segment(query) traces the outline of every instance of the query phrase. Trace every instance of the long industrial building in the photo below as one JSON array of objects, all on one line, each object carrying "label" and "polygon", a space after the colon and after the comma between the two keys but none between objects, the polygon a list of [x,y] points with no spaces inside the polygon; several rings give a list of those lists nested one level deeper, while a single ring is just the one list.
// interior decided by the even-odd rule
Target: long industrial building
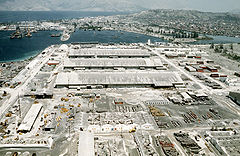
[{"label": "long industrial building", "polygon": [[30,132],[32,128],[34,123],[35,123],[36,119],[38,116],[43,106],[41,105],[43,104],[33,104],[24,118],[21,124],[18,129],[19,132]]},{"label": "long industrial building", "polygon": [[153,59],[145,58],[147,59],[141,58],[116,58],[118,59],[113,58],[113,59],[100,58],[92,59],[94,58],[91,58],[87,59],[68,59],[64,61],[64,69],[90,69],[94,68],[94,69],[98,68],[103,69],[113,69],[115,68],[136,69],[134,68],[141,69],[149,68],[154,69],[166,69],[163,65],[160,59]]},{"label": "long industrial building", "polygon": [[177,85],[183,85],[183,81],[182,80],[178,74],[173,72],[61,72],[63,73],[59,73],[55,82],[55,87],[57,88],[75,86],[88,86],[101,85],[106,88],[119,87],[131,87],[131,86],[135,87],[139,86],[140,87],[152,87],[157,88],[168,87],[172,87],[176,84]]},{"label": "long industrial building", "polygon": [[86,132],[80,132],[79,135],[79,139],[78,152],[78,156],[94,156],[94,135],[92,133]]},{"label": "long industrial building", "polygon": [[71,49],[68,54],[68,57],[71,58],[148,58],[154,54],[146,50],[140,49],[105,49],[89,48],[85,48],[83,49]]}]

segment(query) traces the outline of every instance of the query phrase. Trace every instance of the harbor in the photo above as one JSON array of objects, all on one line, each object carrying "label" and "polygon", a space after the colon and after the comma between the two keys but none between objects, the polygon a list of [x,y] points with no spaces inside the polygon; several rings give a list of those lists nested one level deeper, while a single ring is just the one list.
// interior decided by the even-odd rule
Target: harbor
[{"label": "harbor", "polygon": [[[59,34],[62,32],[53,30],[51,31],[39,31],[36,33],[32,33],[32,37],[30,38],[25,37],[19,40],[15,39],[11,40],[9,35],[15,31],[0,31],[0,47],[1,45],[0,54],[1,52],[0,58],[0,62],[8,62],[15,61],[24,60],[37,55],[38,54],[44,49],[48,46],[49,46],[53,44],[61,44],[60,36],[58,37],[51,37],[52,34]],[[120,43],[143,42],[147,42],[148,39],[151,39],[153,41],[160,42],[164,40],[158,38],[145,35],[138,34],[129,32],[124,32],[122,35],[121,32],[115,31],[92,31],[76,30],[75,32],[71,34],[71,36],[69,40],[65,41],[66,43],[83,42],[99,42],[106,43],[110,42],[115,43]],[[114,38],[112,37],[116,35],[120,37]],[[137,39],[136,36],[140,36]]]}]

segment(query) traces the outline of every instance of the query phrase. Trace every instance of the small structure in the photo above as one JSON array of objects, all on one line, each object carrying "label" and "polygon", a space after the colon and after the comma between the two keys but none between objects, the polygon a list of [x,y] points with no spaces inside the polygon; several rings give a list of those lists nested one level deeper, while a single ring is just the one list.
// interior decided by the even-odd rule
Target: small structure
[{"label": "small structure", "polygon": [[197,64],[204,64],[204,61],[200,60],[199,61],[198,59]]},{"label": "small structure", "polygon": [[114,100],[114,104],[124,104],[124,100],[121,98],[116,99]]},{"label": "small structure", "polygon": [[209,75],[211,76],[209,77],[218,78],[219,76],[219,74],[218,73],[214,73]]},{"label": "small structure", "polygon": [[197,56],[194,54],[190,54],[186,56],[188,57],[186,58],[193,58]]},{"label": "small structure", "polygon": [[63,52],[63,51],[67,51],[68,50],[68,46],[66,44],[62,44],[59,48],[58,51]]},{"label": "small structure", "polygon": [[50,65],[58,65],[59,63],[59,61],[55,60],[49,60],[47,64]]},{"label": "small structure", "polygon": [[196,69],[191,66],[185,66],[185,69],[190,72],[196,72]]},{"label": "small structure", "polygon": [[33,91],[35,92],[31,92],[24,95],[27,96],[33,96],[37,99],[52,99],[53,97],[53,93],[49,91]]},{"label": "small structure", "polygon": [[239,105],[240,105],[240,92],[229,92],[229,97],[235,102]]},{"label": "small structure", "polygon": [[195,58],[197,59],[201,59],[201,56],[200,55],[196,55]]},{"label": "small structure", "polygon": [[186,57],[186,54],[183,52],[179,52],[178,55],[178,57]]},{"label": "small structure", "polygon": [[198,72],[204,72],[203,68],[202,68],[199,66],[193,66],[196,70]]},{"label": "small structure", "polygon": [[207,66],[203,65],[198,66],[203,69],[207,69]]},{"label": "small structure", "polygon": [[169,97],[167,98],[175,104],[181,104],[182,101],[180,101],[182,100],[176,97]]},{"label": "small structure", "polygon": [[191,102],[192,100],[192,98],[185,92],[181,92],[183,93],[180,93],[183,98],[184,101],[187,102]]},{"label": "small structure", "polygon": [[207,66],[207,69],[212,72],[218,72],[218,69],[214,67],[210,66]]},{"label": "small structure", "polygon": [[240,72],[235,72],[234,74],[235,76],[240,77]]},{"label": "small structure", "polygon": [[168,58],[177,58],[178,56],[178,54],[174,52],[170,53],[166,53],[165,56]]},{"label": "small structure", "polygon": [[212,60],[206,60],[206,63],[214,63],[214,61]]},{"label": "small structure", "polygon": [[202,99],[208,98],[208,95],[204,93],[198,93],[197,95],[196,93],[196,98],[199,99],[203,98]]}]

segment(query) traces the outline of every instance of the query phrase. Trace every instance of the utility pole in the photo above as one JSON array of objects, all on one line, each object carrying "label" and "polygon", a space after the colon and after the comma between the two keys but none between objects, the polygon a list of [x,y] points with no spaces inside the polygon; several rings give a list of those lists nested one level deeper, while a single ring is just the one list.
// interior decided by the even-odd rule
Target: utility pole
[{"label": "utility pole", "polygon": [[159,128],[160,133],[159,136],[163,135],[162,134],[162,130],[163,129]]},{"label": "utility pole", "polygon": [[70,136],[70,121],[69,123],[69,138]]},{"label": "utility pole", "polygon": [[18,94],[18,101],[19,113],[19,117],[21,120],[21,110],[20,99],[19,92]]}]

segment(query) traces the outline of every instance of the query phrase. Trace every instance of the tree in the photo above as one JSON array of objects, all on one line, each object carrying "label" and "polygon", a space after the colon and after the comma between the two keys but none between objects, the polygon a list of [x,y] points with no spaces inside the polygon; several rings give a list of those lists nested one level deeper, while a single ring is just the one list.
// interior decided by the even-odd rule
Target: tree
[{"label": "tree", "polygon": [[214,52],[215,50],[216,53],[220,53],[221,52],[221,48],[220,50],[219,46],[215,46]]},{"label": "tree", "polygon": [[199,36],[200,35],[196,32],[193,33],[193,38],[198,38]]},{"label": "tree", "polygon": [[213,42],[210,46],[210,49],[214,49],[214,44]]},{"label": "tree", "polygon": [[219,47],[220,49],[224,49],[223,46],[223,44],[220,44]]},{"label": "tree", "polygon": [[224,48],[223,53],[227,53],[228,52],[227,48]]},{"label": "tree", "polygon": [[230,44],[230,49],[233,50],[233,44]]}]

